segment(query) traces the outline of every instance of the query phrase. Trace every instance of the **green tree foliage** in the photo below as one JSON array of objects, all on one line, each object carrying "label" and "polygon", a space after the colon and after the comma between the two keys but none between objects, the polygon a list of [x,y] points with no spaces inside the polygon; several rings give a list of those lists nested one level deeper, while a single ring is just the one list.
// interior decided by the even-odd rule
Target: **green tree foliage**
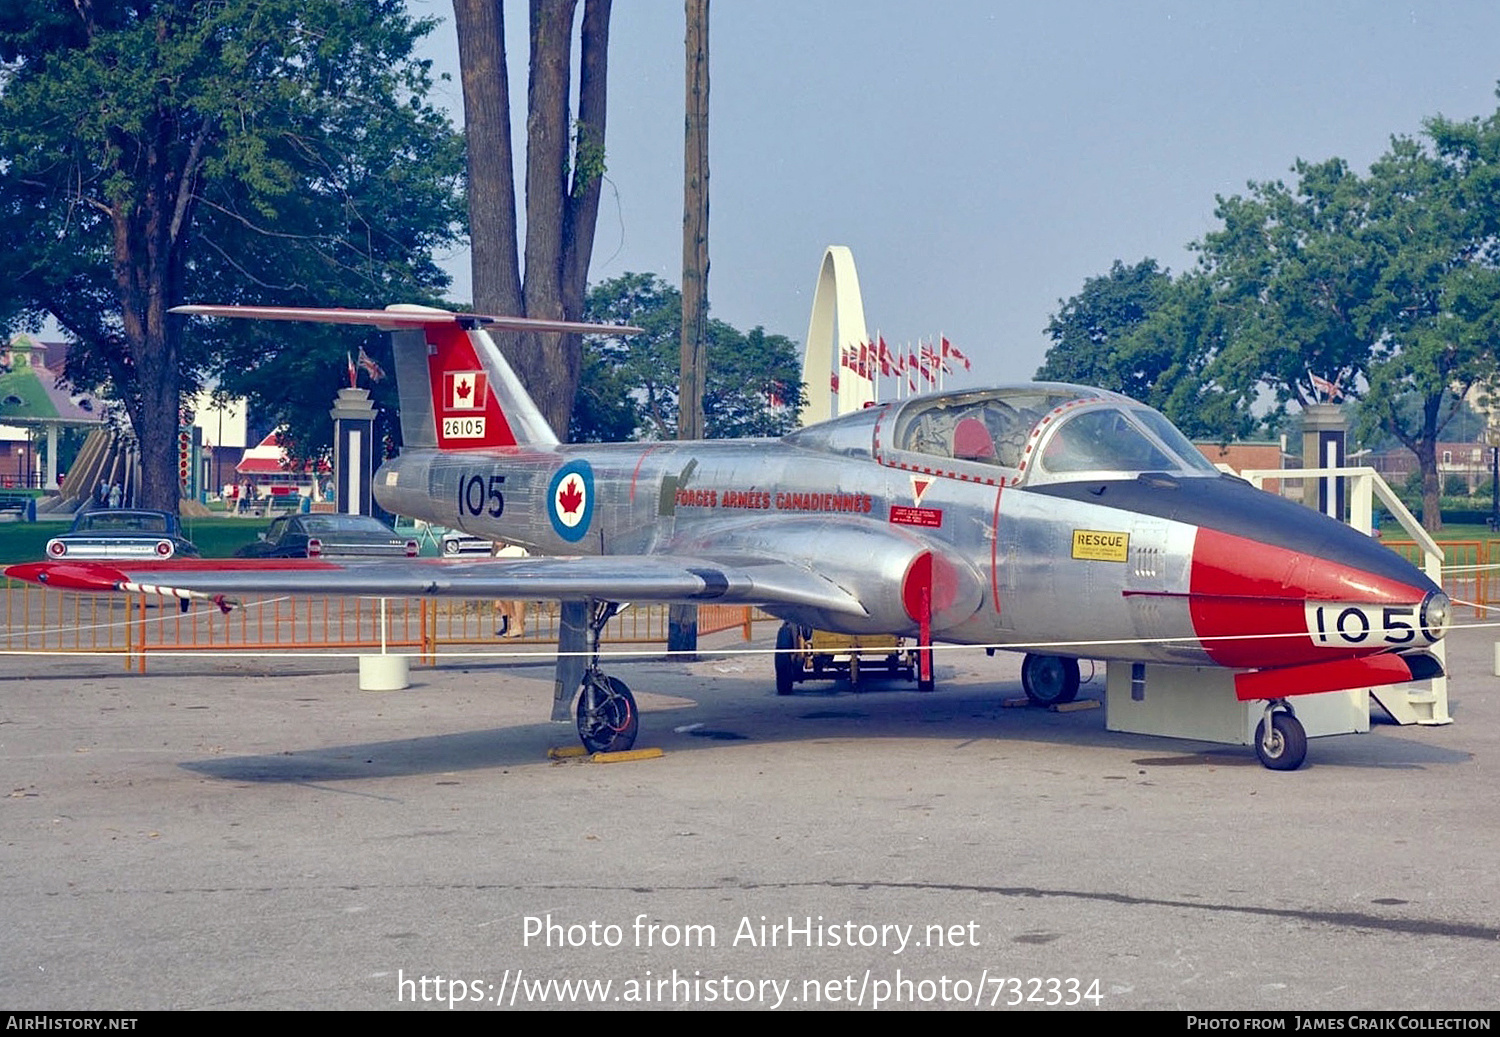
[{"label": "green tree foliage", "polygon": [[124,402],[142,446],[144,498],[155,507],[176,508],[175,435],[181,391],[209,372],[279,417],[290,418],[310,446],[327,425],[327,402],[345,376],[346,338],[290,326],[195,326],[166,310],[184,301],[357,305],[428,298],[447,281],[430,259],[432,248],[452,241],[461,227],[461,145],[444,118],[426,105],[427,69],[411,55],[413,44],[430,26],[410,19],[400,0],[228,0],[211,4],[108,0],[72,5],[20,0],[0,9],[0,154],[0,211],[9,259],[0,277],[0,318],[33,324],[50,313],[83,347],[70,353],[70,377],[80,384],[103,384]]},{"label": "green tree foliage", "polygon": [[1495,370],[1493,343],[1500,328],[1494,149],[1500,137],[1500,122],[1429,120],[1422,140],[1399,137],[1363,178],[1339,160],[1296,164],[1297,184],[1252,184],[1250,196],[1221,199],[1218,214],[1225,226],[1203,241],[1204,268],[1232,315],[1229,344],[1217,364],[1245,397],[1261,385],[1273,389],[1279,401],[1312,402],[1308,372],[1340,380],[1346,392],[1362,397],[1361,422],[1366,431],[1391,434],[1415,453],[1423,479],[1423,517],[1429,529],[1440,529],[1436,444],[1470,388]]},{"label": "green tree foliage", "polygon": [[[679,290],[653,275],[629,273],[594,286],[587,295],[586,320],[643,327],[645,333],[626,337],[592,337],[586,340],[583,381],[571,431],[574,441],[610,441],[633,438],[674,439],[677,427],[681,298]],[[796,427],[798,411],[805,401],[798,348],[792,340],[757,327],[744,333],[723,322],[710,319],[705,404],[706,436],[712,439],[783,435]]]},{"label": "green tree foliage", "polygon": [[[1377,289],[1367,308],[1371,325],[1379,330],[1366,371],[1369,384],[1363,407],[1364,422],[1392,434],[1416,454],[1423,481],[1423,520],[1428,529],[1440,529],[1437,443],[1452,419],[1461,412],[1464,398],[1476,383],[1492,379],[1496,370],[1495,342],[1500,339],[1500,233],[1495,152],[1500,143],[1499,116],[1457,125],[1438,118],[1427,123],[1427,135],[1433,145],[1402,138],[1371,170],[1375,262],[1379,270]],[[1416,406],[1400,405],[1409,397]]]},{"label": "green tree foliage", "polygon": [[1143,399],[1168,365],[1161,356],[1138,352],[1131,334],[1161,307],[1173,284],[1169,271],[1159,268],[1155,260],[1147,257],[1131,267],[1116,260],[1107,276],[1086,279],[1082,291],[1066,301],[1059,300],[1060,311],[1051,317],[1045,331],[1053,343],[1036,375],[1038,379],[1068,382],[1113,389]]},{"label": "green tree foliage", "polygon": [[1313,403],[1307,372],[1349,384],[1364,367],[1375,334],[1364,309],[1378,278],[1369,253],[1368,186],[1338,158],[1316,165],[1298,161],[1294,168],[1299,178],[1293,189],[1281,182],[1251,183],[1249,195],[1219,199],[1215,214],[1223,225],[1196,246],[1202,258],[1201,271],[1213,288],[1226,330],[1215,370],[1232,390],[1252,398],[1262,385],[1273,392],[1278,403]]},{"label": "green tree foliage", "polygon": [[1079,383],[1118,391],[1160,409],[1190,436],[1227,440],[1246,434],[1254,422],[1243,397],[1223,391],[1205,371],[1224,341],[1223,312],[1205,278],[1193,276],[1174,279],[1150,257],[1128,267],[1117,260],[1108,275],[1087,280],[1079,294],[1063,302],[1045,330],[1053,343],[1036,378]]},{"label": "green tree foliage", "polygon": [[1470,388],[1496,377],[1495,343],[1500,337],[1500,115],[1464,122],[1429,119],[1420,138],[1398,137],[1364,177],[1338,159],[1294,165],[1295,182],[1250,183],[1247,195],[1219,198],[1215,214],[1222,225],[1197,244],[1198,268],[1173,280],[1148,261],[1090,280],[1047,327],[1055,344],[1038,376],[1071,378],[1115,388],[1155,405],[1191,434],[1244,435],[1257,423],[1251,408],[1273,398],[1277,407],[1262,420],[1276,422],[1288,406],[1316,401],[1309,374],[1337,381],[1350,397],[1362,397],[1359,415],[1367,433],[1391,435],[1415,452],[1423,477],[1424,523],[1440,528],[1436,444]]}]

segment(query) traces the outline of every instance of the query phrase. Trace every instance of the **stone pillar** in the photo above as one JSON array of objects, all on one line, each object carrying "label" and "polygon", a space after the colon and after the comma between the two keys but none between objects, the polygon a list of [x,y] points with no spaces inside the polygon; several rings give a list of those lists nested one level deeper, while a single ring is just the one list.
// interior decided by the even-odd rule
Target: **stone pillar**
[{"label": "stone pillar", "polygon": [[57,480],[58,470],[58,425],[54,422],[47,422],[46,427],[46,457],[44,473],[43,489],[49,492],[58,492],[60,488]]},{"label": "stone pillar", "polygon": [[[1303,409],[1303,466],[1307,468],[1344,468],[1346,453],[1347,421],[1341,408],[1333,404],[1310,404]],[[1304,492],[1304,502],[1326,515],[1343,521],[1346,513],[1345,479],[1337,478],[1317,479],[1317,492],[1315,497]]]},{"label": "stone pillar", "polygon": [[373,429],[376,410],[370,401],[369,391],[362,388],[341,388],[329,416],[334,420],[334,474],[336,489],[336,509],[340,514],[372,514],[371,488],[376,446],[373,440]]}]

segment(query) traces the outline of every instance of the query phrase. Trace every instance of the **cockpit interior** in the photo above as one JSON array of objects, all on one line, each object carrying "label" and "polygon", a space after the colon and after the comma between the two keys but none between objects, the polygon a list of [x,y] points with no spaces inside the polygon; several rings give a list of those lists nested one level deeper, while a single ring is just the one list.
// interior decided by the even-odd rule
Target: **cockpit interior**
[{"label": "cockpit interior", "polygon": [[1084,479],[1133,477],[1147,472],[1205,476],[1218,476],[1218,470],[1161,414],[1120,395],[1070,386],[1039,385],[956,393],[913,399],[900,407],[890,445],[899,451],[1008,469],[1030,481],[1067,481]]}]

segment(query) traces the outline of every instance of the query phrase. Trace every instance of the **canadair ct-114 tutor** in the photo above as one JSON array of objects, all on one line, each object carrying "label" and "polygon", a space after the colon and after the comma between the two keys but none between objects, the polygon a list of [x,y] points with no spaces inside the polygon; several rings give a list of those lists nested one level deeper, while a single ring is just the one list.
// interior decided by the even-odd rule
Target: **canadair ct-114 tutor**
[{"label": "canadair ct-114 tutor", "polygon": [[[529,559],[45,562],[11,566],[8,575],[62,589],[90,591],[154,590],[188,599],[260,592],[558,600],[563,605],[552,719],[575,719],[583,742],[591,751],[627,749],[638,731],[636,703],[625,683],[600,671],[598,641],[603,624],[626,602],[754,603],[785,621],[777,646],[788,649],[794,628],[914,638],[920,689],[931,689],[933,642],[1020,648],[1026,692],[1039,703],[1066,702],[1080,685],[1077,657],[1229,668],[1240,700],[1265,702],[1255,749],[1268,768],[1293,770],[1305,757],[1306,737],[1289,700],[1299,695],[1428,679],[1442,672],[1429,649],[1447,630],[1450,601],[1422,572],[1367,535],[1219,471],[1161,414],[1126,397],[1097,389],[1046,383],[922,395],[880,404],[769,440],[564,445],[550,428],[486,329],[599,333],[597,326],[401,307],[372,311],[190,306],[175,313],[358,324],[392,330],[404,448],[375,473],[374,495],[387,510],[528,548]],[[777,654],[778,690],[789,691],[789,652]]]}]

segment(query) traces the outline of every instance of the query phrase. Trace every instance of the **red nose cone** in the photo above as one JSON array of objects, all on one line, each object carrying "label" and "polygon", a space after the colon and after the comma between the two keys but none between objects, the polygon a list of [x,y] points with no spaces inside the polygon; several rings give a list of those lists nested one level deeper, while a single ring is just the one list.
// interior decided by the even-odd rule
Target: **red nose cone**
[{"label": "red nose cone", "polygon": [[1222,666],[1241,668],[1288,666],[1432,643],[1421,621],[1423,604],[1433,589],[1414,567],[1410,583],[1328,558],[1315,556],[1202,527],[1195,541],[1190,581],[1190,612],[1195,631],[1209,656]]}]

